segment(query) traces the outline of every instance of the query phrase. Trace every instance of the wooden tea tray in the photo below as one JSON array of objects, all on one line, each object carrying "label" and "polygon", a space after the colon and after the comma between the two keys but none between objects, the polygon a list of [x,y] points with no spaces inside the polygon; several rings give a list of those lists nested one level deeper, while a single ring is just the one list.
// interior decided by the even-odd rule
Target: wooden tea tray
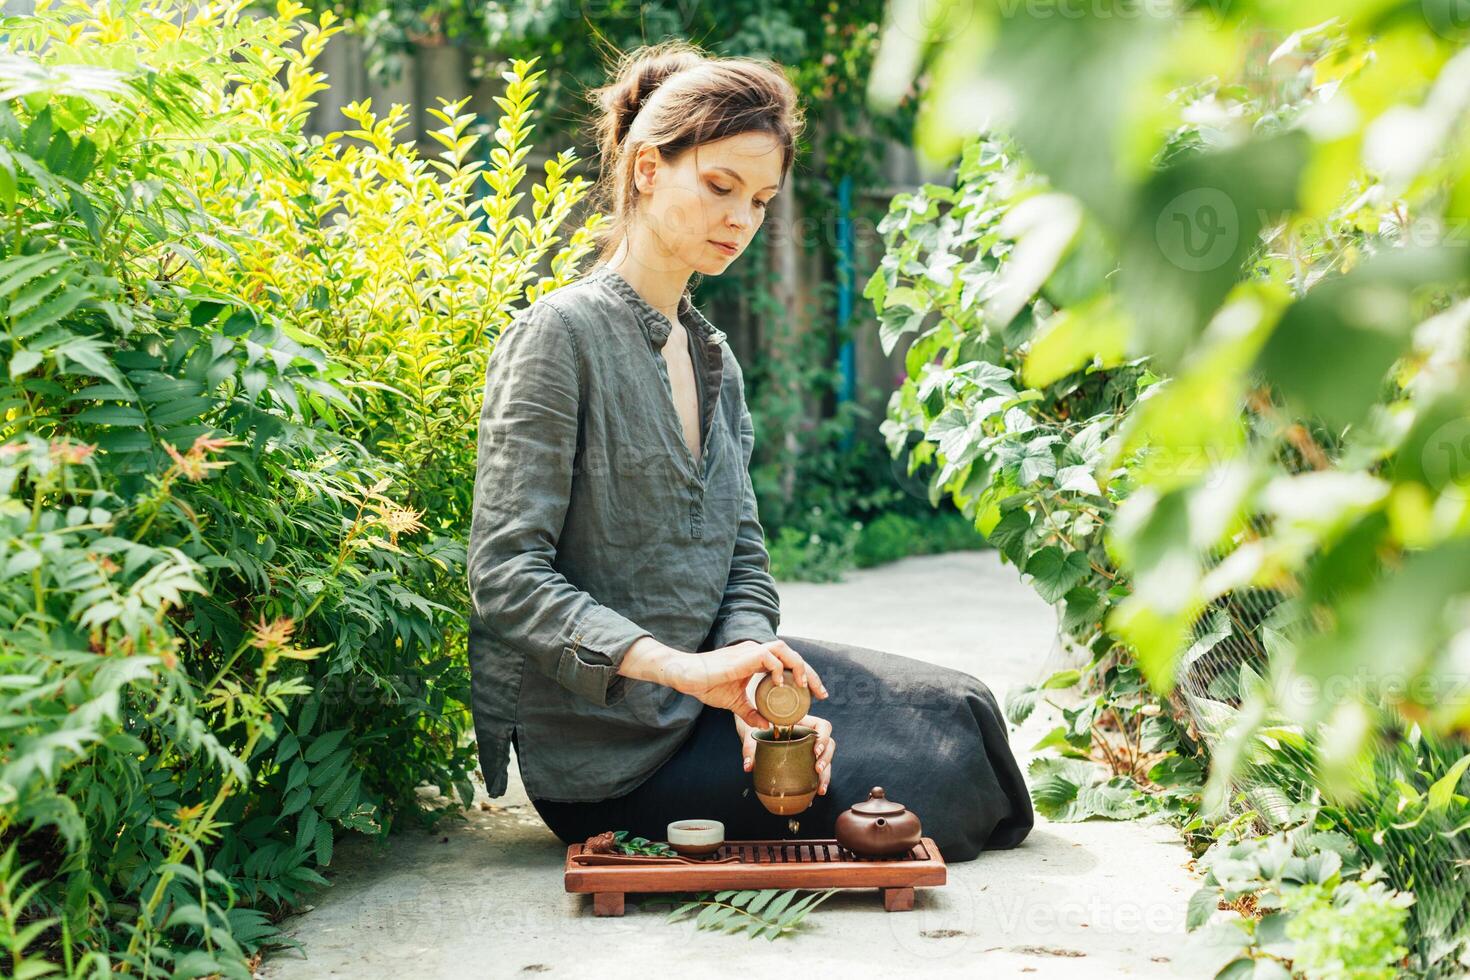
[{"label": "wooden tea tray", "polygon": [[599,916],[623,916],[625,893],[708,891],[730,889],[876,887],[882,890],[886,911],[912,910],[915,886],[944,885],[947,874],[946,865],[932,838],[925,837],[906,854],[881,858],[857,856],[839,845],[835,839],[787,840],[727,840],[709,859],[716,860],[733,856],[739,860],[708,865],[671,860],[666,865],[584,866],[573,863],[573,857],[582,853],[585,844],[569,844],[564,872],[565,890],[570,893],[592,893],[594,913]]}]

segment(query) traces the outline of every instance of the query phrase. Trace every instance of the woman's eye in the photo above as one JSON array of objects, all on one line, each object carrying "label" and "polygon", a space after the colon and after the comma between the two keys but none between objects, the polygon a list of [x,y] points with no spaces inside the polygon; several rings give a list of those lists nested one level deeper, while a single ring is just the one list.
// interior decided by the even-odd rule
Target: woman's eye
[{"label": "woman's eye", "polygon": [[[713,183],[707,184],[712,191],[722,196],[729,194],[732,189],[722,187]],[[753,202],[763,210],[769,208],[769,201],[757,201]]]}]

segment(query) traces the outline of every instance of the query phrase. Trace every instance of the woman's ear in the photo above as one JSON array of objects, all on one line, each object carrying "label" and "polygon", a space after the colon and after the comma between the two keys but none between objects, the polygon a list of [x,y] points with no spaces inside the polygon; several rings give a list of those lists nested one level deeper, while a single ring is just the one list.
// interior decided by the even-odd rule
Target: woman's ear
[{"label": "woman's ear", "polygon": [[634,161],[634,186],[640,195],[649,195],[653,191],[661,157],[658,148],[651,146],[644,146],[639,149]]}]

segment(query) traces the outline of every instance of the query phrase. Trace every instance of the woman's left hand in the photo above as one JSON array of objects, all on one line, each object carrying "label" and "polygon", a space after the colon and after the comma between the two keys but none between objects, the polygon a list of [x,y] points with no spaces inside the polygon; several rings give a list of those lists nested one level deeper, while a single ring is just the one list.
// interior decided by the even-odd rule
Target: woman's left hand
[{"label": "woman's left hand", "polygon": [[[816,759],[815,767],[820,777],[818,795],[826,795],[831,772],[831,762],[835,749],[835,740],[832,736],[832,727],[830,721],[808,714],[795,724],[815,729],[817,742],[815,749]],[[742,741],[743,767],[748,772],[752,770],[756,743],[753,733],[755,729],[748,725],[739,717],[735,715],[735,724]]]}]

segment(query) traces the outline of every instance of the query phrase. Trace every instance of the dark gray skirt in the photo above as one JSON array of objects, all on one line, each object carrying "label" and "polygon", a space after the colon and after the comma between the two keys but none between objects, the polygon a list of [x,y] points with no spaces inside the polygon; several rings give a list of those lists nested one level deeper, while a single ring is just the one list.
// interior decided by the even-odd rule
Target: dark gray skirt
[{"label": "dark gray skirt", "polygon": [[846,644],[782,635],[783,639],[816,669],[830,695],[813,701],[811,713],[832,723],[835,749],[828,793],[816,796],[810,808],[792,818],[771,814],[756,800],[750,774],[743,769],[740,743],[730,711],[705,707],[677,752],[645,781],[623,796],[595,802],[531,801],[549,828],[565,843],[576,843],[602,831],[623,829],[651,840],[665,840],[667,823],[676,819],[707,818],[723,821],[727,839],[832,838],[837,815],[866,798],[875,785],[919,816],[925,835],[934,839],[947,862],[968,861],[984,850],[1015,847],[1028,835],[1035,818],[1021,772],[1008,744],[1004,715],[987,685],[967,673],[894,654]]}]

